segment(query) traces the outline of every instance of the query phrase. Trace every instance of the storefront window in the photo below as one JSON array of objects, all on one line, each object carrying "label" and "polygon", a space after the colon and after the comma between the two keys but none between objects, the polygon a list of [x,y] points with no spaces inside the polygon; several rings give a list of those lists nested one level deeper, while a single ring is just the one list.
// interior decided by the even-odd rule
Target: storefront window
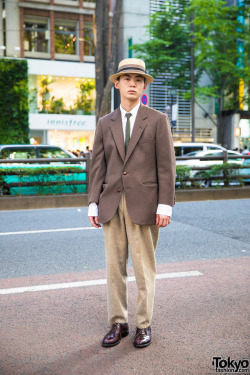
[{"label": "storefront window", "polygon": [[31,52],[45,52],[45,53],[49,52],[49,25],[48,27],[49,20],[45,18],[25,17],[24,22],[24,50]]},{"label": "storefront window", "polygon": [[94,56],[95,52],[94,39],[93,26],[94,25],[89,22],[87,22],[85,23],[84,32],[84,55],[87,56]]},{"label": "storefront window", "polygon": [[80,153],[80,151],[84,151],[85,153],[87,146],[91,151],[92,149],[94,140],[94,136],[95,132],[93,131],[73,131],[75,130],[68,131],[54,130],[50,130],[48,135],[49,136],[50,144],[56,145],[61,147],[67,150],[72,152],[77,151]]},{"label": "storefront window", "polygon": [[29,75],[29,107],[30,113],[68,114],[89,115],[94,115],[95,103],[95,79],[82,78],[47,76],[43,76]]},{"label": "storefront window", "polygon": [[55,25],[55,53],[62,54],[68,54],[73,55],[78,54],[77,47],[77,22],[72,21],[60,20],[56,20]]},{"label": "storefront window", "polygon": [[248,119],[241,119],[239,125],[241,132],[239,139],[239,145],[241,150],[244,150],[244,148],[246,145],[249,150],[250,148],[250,120]]}]

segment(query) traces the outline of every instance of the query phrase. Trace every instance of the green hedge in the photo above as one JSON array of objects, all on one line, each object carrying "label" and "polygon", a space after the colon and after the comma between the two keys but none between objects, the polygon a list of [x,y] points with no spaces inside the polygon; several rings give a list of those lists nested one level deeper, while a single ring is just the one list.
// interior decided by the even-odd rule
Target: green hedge
[{"label": "green hedge", "polygon": [[[187,188],[187,182],[195,172],[195,177],[200,178],[200,181],[191,181],[191,188],[195,187],[199,188],[203,187],[203,182],[208,181],[212,178],[215,183],[224,182],[225,186],[227,186],[229,182],[234,179],[238,181],[242,186],[243,180],[241,176],[244,172],[244,168],[240,164],[234,163],[227,163],[229,162],[221,164],[216,164],[211,166],[205,170],[197,170],[193,171],[191,167],[179,165],[176,166],[176,172],[177,176],[176,178],[176,182],[179,183],[181,188]],[[219,184],[217,187],[220,188]]]},{"label": "green hedge", "polygon": [[0,140],[0,144],[10,144],[29,143],[29,130],[28,107],[28,70],[27,61],[23,60],[2,59],[0,61]]},{"label": "green hedge", "polygon": [[[33,195],[79,193],[86,193],[87,189],[86,182],[86,170],[81,166],[47,166],[39,167],[35,166],[19,167],[15,166],[7,167],[9,166],[4,167],[0,166],[0,192],[4,195]],[[14,184],[18,186],[12,186],[7,184]]]},{"label": "green hedge", "polygon": [[12,175],[25,176],[46,175],[56,175],[60,176],[64,174],[81,173],[86,171],[81,167],[77,166],[74,167],[70,166],[58,166],[52,167],[48,166],[40,167],[34,166],[33,168],[31,167],[1,167],[0,170],[0,176]]}]

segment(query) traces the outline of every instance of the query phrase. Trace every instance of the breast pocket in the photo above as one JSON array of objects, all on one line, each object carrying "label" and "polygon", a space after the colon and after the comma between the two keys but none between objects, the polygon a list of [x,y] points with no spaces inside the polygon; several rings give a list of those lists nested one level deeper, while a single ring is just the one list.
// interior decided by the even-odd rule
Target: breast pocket
[{"label": "breast pocket", "polygon": [[156,140],[154,138],[150,137],[145,137],[141,139],[140,139],[138,143],[138,144],[151,143],[152,143]]}]

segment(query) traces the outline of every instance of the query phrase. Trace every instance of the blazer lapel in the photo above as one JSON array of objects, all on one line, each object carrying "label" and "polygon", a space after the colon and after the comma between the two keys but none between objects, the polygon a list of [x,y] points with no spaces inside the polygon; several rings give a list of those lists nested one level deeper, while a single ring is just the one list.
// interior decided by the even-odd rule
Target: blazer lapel
[{"label": "blazer lapel", "polygon": [[125,164],[131,155],[144,130],[144,129],[147,125],[145,121],[144,120],[148,117],[146,107],[143,105],[141,105],[138,111],[135,122],[131,137],[126,155],[124,163]]},{"label": "blazer lapel", "polygon": [[123,161],[124,161],[125,157],[125,148],[123,131],[121,115],[120,108],[118,107],[114,112],[114,113],[111,119],[113,123],[111,125],[111,130],[119,153]]}]

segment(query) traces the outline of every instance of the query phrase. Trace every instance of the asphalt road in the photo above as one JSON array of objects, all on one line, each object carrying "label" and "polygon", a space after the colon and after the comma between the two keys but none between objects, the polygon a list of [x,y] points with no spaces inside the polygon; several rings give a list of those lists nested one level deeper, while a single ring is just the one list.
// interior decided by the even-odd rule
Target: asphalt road
[{"label": "asphalt road", "polygon": [[[56,232],[52,230],[90,227],[87,215],[87,207],[82,208],[70,208],[0,212],[0,233],[19,232],[27,231],[29,233],[19,234],[12,234],[0,236],[1,259],[0,278],[5,278],[87,271],[105,268],[103,231],[94,229],[65,231]],[[169,263],[196,260],[241,257],[249,255],[250,243],[249,221],[250,217],[250,200],[245,199],[241,200],[232,200],[177,203],[174,208],[172,222],[168,227],[160,230],[160,237],[156,254],[157,263]],[[51,230],[51,232],[33,233],[31,231]]]},{"label": "asphalt road", "polygon": [[[221,356],[222,361],[229,357],[237,362],[249,357],[249,324],[247,312],[249,308],[249,285],[247,275],[249,269],[250,235],[249,227],[250,209],[250,199],[217,201],[176,203],[171,224],[160,231],[160,237],[156,253],[158,274],[167,273],[168,277],[157,281],[152,344],[143,350],[133,349],[132,340],[135,324],[136,283],[132,281],[129,285],[129,294],[131,333],[117,347],[106,350],[100,346],[100,342],[108,327],[106,319],[106,285],[83,284],[69,288],[69,283],[82,283],[105,279],[104,243],[102,229],[91,229],[87,216],[87,207],[0,212],[0,289],[5,293],[0,295],[0,375],[64,375],[135,374],[144,375],[163,374],[208,375],[217,373],[212,361],[214,356]],[[183,272],[198,272],[197,276],[184,277]],[[39,288],[35,291],[16,289],[33,287]],[[133,276],[133,270],[129,266],[129,274]],[[55,284],[53,291],[48,289]],[[66,285],[59,289],[62,282]],[[45,285],[45,290],[40,289]]]}]

